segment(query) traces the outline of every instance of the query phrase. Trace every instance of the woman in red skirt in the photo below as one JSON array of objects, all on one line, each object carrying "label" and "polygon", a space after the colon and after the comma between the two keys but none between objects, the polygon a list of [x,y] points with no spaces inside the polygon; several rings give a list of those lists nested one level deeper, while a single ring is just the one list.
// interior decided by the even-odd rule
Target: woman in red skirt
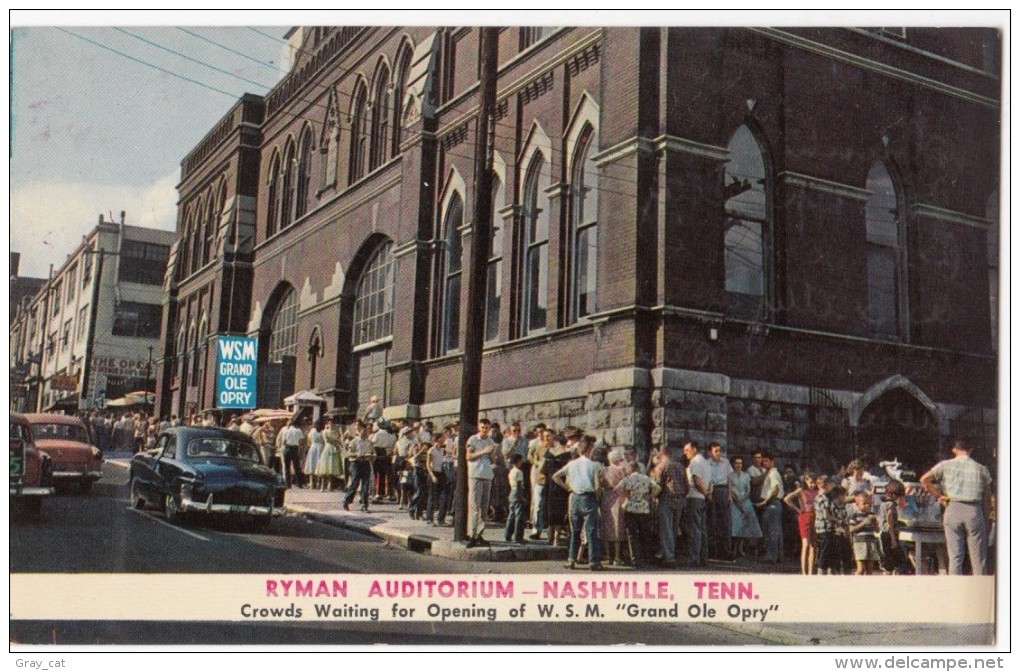
[{"label": "woman in red skirt", "polygon": [[802,475],[798,488],[789,493],[784,499],[785,503],[796,511],[798,516],[798,529],[801,540],[801,573],[805,575],[813,574],[816,541],[814,526],[815,518],[814,501],[818,491],[814,473],[806,470]]}]

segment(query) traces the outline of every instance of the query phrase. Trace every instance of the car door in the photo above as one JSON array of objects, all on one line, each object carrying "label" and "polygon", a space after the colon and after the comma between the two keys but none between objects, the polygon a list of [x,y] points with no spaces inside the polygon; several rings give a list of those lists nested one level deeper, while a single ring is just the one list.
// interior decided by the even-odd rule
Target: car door
[{"label": "car door", "polygon": [[173,492],[182,470],[181,455],[183,448],[179,437],[169,433],[164,436],[168,439],[162,446],[157,448],[156,457],[153,466],[155,476],[154,484],[161,501],[164,496]]},{"label": "car door", "polygon": [[174,437],[168,433],[164,433],[158,439],[154,449],[150,451],[144,451],[137,454],[134,461],[136,466],[134,477],[138,487],[144,498],[148,501],[161,501],[163,489],[159,481],[160,477],[157,468],[159,457],[166,451],[168,446],[174,445]]}]

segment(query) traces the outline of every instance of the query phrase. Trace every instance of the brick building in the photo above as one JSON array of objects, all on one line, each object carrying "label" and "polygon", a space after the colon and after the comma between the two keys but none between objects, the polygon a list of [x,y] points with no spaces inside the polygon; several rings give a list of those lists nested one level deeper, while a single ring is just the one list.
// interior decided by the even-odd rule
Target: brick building
[{"label": "brick building", "polygon": [[315,390],[338,412],[355,414],[372,394],[381,396],[388,416],[447,420],[457,416],[466,313],[486,311],[481,411],[494,420],[580,425],[612,445],[636,445],[641,452],[665,440],[721,440],[732,452],[769,447],[786,460],[827,467],[857,451],[927,467],[951,433],[973,435],[983,451],[994,451],[996,412],[997,215],[1000,141],[999,34],[992,29],[546,28],[503,28],[500,34],[496,118],[493,131],[495,185],[486,306],[467,305],[478,100],[478,28],[316,27],[291,30],[293,66],[264,100],[252,250],[249,334],[259,336],[260,406],[274,406],[296,390]]}]

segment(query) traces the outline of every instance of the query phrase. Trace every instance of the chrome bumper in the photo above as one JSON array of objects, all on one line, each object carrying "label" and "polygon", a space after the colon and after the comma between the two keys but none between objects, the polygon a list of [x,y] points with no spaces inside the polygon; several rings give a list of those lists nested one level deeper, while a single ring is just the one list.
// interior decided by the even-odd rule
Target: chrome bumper
[{"label": "chrome bumper", "polygon": [[92,480],[100,480],[103,476],[102,471],[54,471],[52,477],[56,479],[71,479],[80,480],[86,478]]},{"label": "chrome bumper", "polygon": [[203,502],[182,498],[179,509],[184,512],[195,512],[240,515],[266,515],[273,516],[282,515],[283,511],[270,506],[235,504],[225,504],[213,503],[211,494],[209,499]]},{"label": "chrome bumper", "polygon": [[10,496],[49,496],[55,494],[55,487],[27,486],[12,486],[10,488]]}]

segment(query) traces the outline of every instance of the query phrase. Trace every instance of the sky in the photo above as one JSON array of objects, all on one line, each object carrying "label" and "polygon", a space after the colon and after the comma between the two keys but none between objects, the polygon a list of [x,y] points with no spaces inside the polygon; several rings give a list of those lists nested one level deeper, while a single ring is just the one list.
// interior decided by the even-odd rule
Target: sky
[{"label": "sky", "polygon": [[[127,224],[171,230],[175,227],[180,163],[243,93],[265,94],[280,78],[286,55],[283,37],[291,26],[336,24],[371,25],[429,21],[437,25],[567,25],[579,18],[572,12],[500,11],[406,13],[374,11],[168,12],[20,11],[11,12],[10,181],[10,250],[21,253],[19,275],[45,278],[51,264],[57,269],[97,222],[100,213],[110,220],[125,210]],[[684,25],[806,25],[989,25],[1002,21],[1002,15],[977,12],[828,12],[787,10],[762,12],[632,12],[586,11],[584,24]]]}]

